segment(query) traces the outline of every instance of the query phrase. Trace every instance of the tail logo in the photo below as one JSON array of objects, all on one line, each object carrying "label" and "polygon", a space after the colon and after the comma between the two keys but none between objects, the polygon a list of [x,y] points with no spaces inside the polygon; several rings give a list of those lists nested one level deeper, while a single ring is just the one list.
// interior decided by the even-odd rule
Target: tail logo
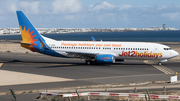
[{"label": "tail logo", "polygon": [[26,27],[25,25],[23,30],[21,25],[20,28],[20,29],[23,41],[21,42],[26,43],[31,43],[31,46],[29,47],[32,51],[36,51],[37,50],[33,47],[34,45],[37,46],[37,44],[33,42],[39,41],[37,40],[39,39],[34,39],[32,38],[36,37],[36,35],[32,35],[34,32],[35,31],[29,32],[30,30],[30,26],[26,32]]}]

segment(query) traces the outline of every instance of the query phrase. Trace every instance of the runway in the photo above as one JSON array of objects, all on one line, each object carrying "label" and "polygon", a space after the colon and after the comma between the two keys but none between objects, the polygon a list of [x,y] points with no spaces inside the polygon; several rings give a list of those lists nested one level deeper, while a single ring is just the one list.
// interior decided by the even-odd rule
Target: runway
[{"label": "runway", "polygon": [[1,92],[5,92],[9,90],[9,88],[13,88],[15,90],[29,90],[54,88],[67,87],[77,86],[92,85],[98,84],[117,83],[129,82],[146,81],[169,81],[170,76],[176,72],[180,72],[179,65],[180,67],[180,62],[176,61],[171,61],[163,63],[162,62],[162,66],[157,66],[157,64],[149,61],[129,60],[123,62],[119,62],[114,64],[94,65],[86,65],[84,60],[77,59],[71,58],[60,58],[37,54],[31,54],[11,53],[0,53],[0,77],[1,81],[0,88]]}]

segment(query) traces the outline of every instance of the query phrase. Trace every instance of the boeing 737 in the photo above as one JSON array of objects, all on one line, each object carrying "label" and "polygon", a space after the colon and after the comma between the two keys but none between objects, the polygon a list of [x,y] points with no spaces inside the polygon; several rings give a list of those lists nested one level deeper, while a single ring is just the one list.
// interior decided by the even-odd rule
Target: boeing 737
[{"label": "boeing 737", "polygon": [[126,60],[130,59],[135,60],[156,60],[158,61],[158,65],[161,65],[161,62],[165,62],[169,59],[175,57],[179,55],[178,52],[177,52],[173,50],[169,47],[165,45],[156,43],[136,42],[122,42],[94,41],[57,41],[46,37],[39,34],[35,27],[32,24],[24,14],[22,11],[17,11],[17,16],[20,28],[21,35],[22,37],[21,46],[25,48],[29,49],[34,52],[38,52],[42,54],[58,57],[76,58],[80,58],[85,60],[88,65],[95,63],[101,64],[106,63],[114,63],[119,60]]}]

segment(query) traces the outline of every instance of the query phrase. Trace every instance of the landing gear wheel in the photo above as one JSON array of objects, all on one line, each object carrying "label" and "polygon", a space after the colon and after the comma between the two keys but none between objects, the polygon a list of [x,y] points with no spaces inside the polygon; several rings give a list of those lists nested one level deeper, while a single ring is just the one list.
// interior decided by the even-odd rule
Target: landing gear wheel
[{"label": "landing gear wheel", "polygon": [[91,64],[91,61],[86,61],[86,64],[89,65]]},{"label": "landing gear wheel", "polygon": [[158,64],[160,67],[161,63],[161,62],[159,62]]}]

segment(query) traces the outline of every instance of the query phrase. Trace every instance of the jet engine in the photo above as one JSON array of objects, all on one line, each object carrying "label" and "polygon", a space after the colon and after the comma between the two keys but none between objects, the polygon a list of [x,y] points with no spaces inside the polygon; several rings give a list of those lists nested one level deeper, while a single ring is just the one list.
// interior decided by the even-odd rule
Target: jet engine
[{"label": "jet engine", "polygon": [[103,54],[105,55],[97,55],[96,58],[96,62],[99,63],[115,63],[115,57],[113,55],[107,54]]}]

